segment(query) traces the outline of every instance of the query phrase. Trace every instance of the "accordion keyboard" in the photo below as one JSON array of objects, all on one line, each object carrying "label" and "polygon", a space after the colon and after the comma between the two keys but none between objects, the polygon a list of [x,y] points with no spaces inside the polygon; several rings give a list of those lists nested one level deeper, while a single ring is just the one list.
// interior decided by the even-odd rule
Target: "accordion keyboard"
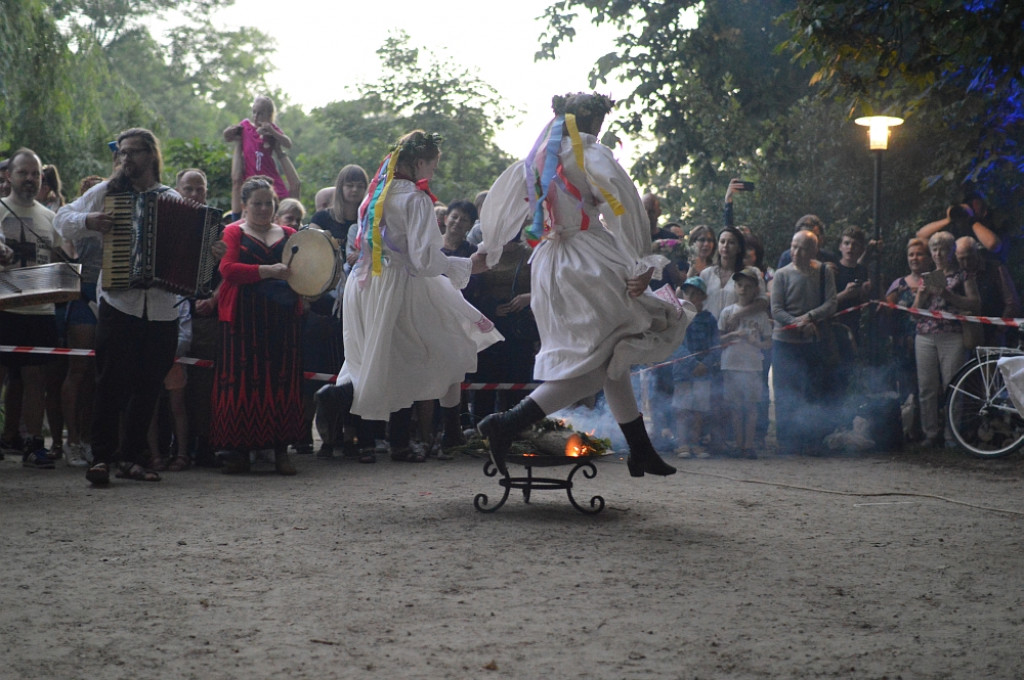
[{"label": "accordion keyboard", "polygon": [[112,229],[103,236],[103,284],[106,289],[128,288],[131,283],[133,260],[132,255],[135,232],[133,221],[133,198],[131,194],[108,194],[104,200],[104,211],[114,219]]}]

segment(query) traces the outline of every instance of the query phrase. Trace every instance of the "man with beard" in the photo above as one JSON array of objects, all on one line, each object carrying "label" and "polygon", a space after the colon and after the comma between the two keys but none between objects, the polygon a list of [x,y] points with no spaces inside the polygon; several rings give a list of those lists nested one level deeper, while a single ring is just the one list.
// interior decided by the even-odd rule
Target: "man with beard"
[{"label": "man with beard", "polygon": [[[51,263],[59,259],[60,238],[53,228],[54,213],[35,200],[40,189],[42,163],[33,151],[22,147],[9,159],[7,171],[11,192],[0,205],[0,231],[7,248],[0,251],[0,263],[11,269]],[[46,383],[46,366],[54,357],[42,354],[0,353],[0,385],[7,371],[11,371],[12,383],[7,392],[5,425],[0,449],[13,453],[21,450],[24,466],[50,470],[55,467],[45,446],[42,431]],[[18,306],[0,313],[0,345],[55,347],[58,341],[54,303]],[[18,431],[23,420],[29,436],[22,442]],[[55,438],[60,441],[61,433],[55,433]]]},{"label": "man with beard", "polygon": [[[115,453],[120,449],[121,459],[116,476],[139,481],[160,481],[157,472],[145,468],[146,433],[165,376],[174,362],[178,333],[177,295],[158,288],[107,289],[104,282],[109,273],[101,270],[97,295],[99,307],[96,341],[96,384],[92,439],[93,463],[85,475],[92,484],[108,484]],[[160,183],[162,160],[158,139],[148,129],[132,128],[121,133],[116,140],[120,166],[111,179],[98,184],[81,197],[58,212],[54,225],[65,239],[101,238],[113,228],[113,217],[104,212],[104,199],[108,194],[127,193],[132,197],[134,229],[141,230],[139,207],[146,194],[167,192],[180,197],[176,191]],[[119,427],[122,408],[126,410],[124,438],[120,437]]]}]

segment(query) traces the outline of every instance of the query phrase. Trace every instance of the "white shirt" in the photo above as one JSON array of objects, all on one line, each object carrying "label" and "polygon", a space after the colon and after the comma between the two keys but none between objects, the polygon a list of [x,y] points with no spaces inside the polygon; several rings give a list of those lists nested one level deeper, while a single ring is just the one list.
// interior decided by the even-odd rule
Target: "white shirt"
[{"label": "white shirt", "polygon": [[[31,205],[21,205],[13,195],[3,200],[11,209],[0,205],[0,242],[6,242],[8,246],[15,244],[24,244],[28,246],[24,259],[17,257],[5,268],[10,269],[54,263],[60,259],[53,252],[61,247],[61,239],[53,228],[54,213],[37,201],[33,201]],[[11,313],[29,315],[52,315],[56,312],[53,302],[36,305],[25,305],[7,310]]]},{"label": "white shirt", "polygon": [[[179,311],[175,306],[178,296],[171,292],[157,288],[104,290],[103,285],[103,273],[101,269],[97,292],[98,299],[104,300],[120,312],[140,318],[156,321],[178,321]],[[65,240],[88,238],[103,239],[103,234],[86,228],[86,219],[89,213],[104,211],[104,199],[107,193],[108,182],[104,181],[91,189],[73,202],[62,207],[58,212],[54,220],[54,227]],[[179,194],[172,189],[167,189],[169,195],[181,198]],[[160,188],[161,184],[155,184],[147,190],[154,190]]]}]

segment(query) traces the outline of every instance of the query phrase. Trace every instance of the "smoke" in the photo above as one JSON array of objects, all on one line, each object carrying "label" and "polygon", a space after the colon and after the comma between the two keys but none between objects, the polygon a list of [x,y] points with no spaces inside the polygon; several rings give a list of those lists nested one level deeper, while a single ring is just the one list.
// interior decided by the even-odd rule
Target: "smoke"
[{"label": "smoke", "polygon": [[613,449],[617,451],[625,451],[627,447],[625,439],[615,419],[608,408],[603,395],[599,395],[593,407],[582,405],[576,405],[559,411],[548,417],[563,420],[574,430],[585,433],[598,438],[605,438],[611,441]]}]

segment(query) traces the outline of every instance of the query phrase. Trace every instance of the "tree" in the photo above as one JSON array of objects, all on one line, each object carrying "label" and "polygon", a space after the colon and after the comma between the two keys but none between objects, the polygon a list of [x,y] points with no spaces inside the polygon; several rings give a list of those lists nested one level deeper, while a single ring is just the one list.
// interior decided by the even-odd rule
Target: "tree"
[{"label": "tree", "polygon": [[936,146],[945,167],[944,171],[924,178],[926,187],[937,184],[981,183],[1015,192],[1011,205],[1020,204],[1024,153],[1019,148],[1024,132],[1024,44],[1019,39],[1020,27],[1024,24],[1024,5],[1000,0],[920,0],[913,2],[802,0],[786,16],[794,32],[787,44],[800,62],[817,67],[812,80],[821,85],[825,94],[847,101],[852,112],[890,111],[945,130],[942,144]]},{"label": "tree", "polygon": [[788,35],[774,24],[774,18],[794,4],[783,0],[744,0],[729,2],[700,2],[696,0],[643,1],[626,3],[609,0],[564,0],[549,7],[544,15],[550,23],[538,58],[553,58],[558,45],[575,34],[570,25],[576,18],[573,7],[590,10],[594,23],[610,23],[623,31],[616,41],[617,50],[599,59],[590,79],[593,88],[613,77],[636,87],[622,103],[630,114],[618,123],[626,135],[653,135],[655,147],[642,157],[633,169],[640,179],[664,185],[680,180],[680,172],[699,181],[715,178],[721,166],[736,168],[764,133],[763,126],[807,93],[805,70],[774,54],[775,46]]},{"label": "tree", "polygon": [[497,92],[474,72],[409,44],[409,36],[400,32],[390,36],[377,52],[382,64],[382,74],[376,81],[361,85],[358,100],[335,102],[311,112],[311,116],[321,127],[317,137],[300,136],[295,142],[301,164],[297,166],[304,179],[312,175],[306,168],[315,168],[316,179],[309,183],[311,192],[324,185],[333,185],[337,171],[346,163],[357,163],[372,174],[394,143],[402,134],[418,128],[440,133],[444,137],[443,160],[431,184],[433,192],[445,201],[473,197],[477,191],[485,189],[512,160],[493,143],[495,126],[510,114]]},{"label": "tree", "polygon": [[[644,0],[628,3],[611,0],[562,0],[547,9],[548,28],[538,57],[552,57],[563,40],[571,39],[578,9],[596,22],[621,29],[615,50],[601,58],[591,76],[593,87],[613,77],[635,85],[625,102],[630,111],[617,124],[627,135],[653,135],[655,145],[633,168],[634,175],[645,188],[661,193],[673,218],[720,225],[721,197],[730,176],[758,181],[757,194],[743,197],[740,218],[768,237],[770,251],[786,247],[793,223],[802,214],[815,211],[832,224],[856,223],[870,230],[870,161],[862,130],[852,124],[852,114],[867,113],[844,85],[859,84],[864,95],[873,90],[863,80],[838,78],[840,67],[849,66],[849,73],[882,75],[858,60],[858,50],[874,44],[880,59],[894,40],[873,38],[872,30],[920,7],[946,7],[923,23],[904,22],[892,34],[905,37],[903,68],[919,76],[918,85],[934,78],[912,119],[894,135],[894,151],[886,156],[882,230],[889,243],[899,243],[918,226],[941,215],[948,204],[961,198],[963,178],[983,179],[1001,188],[1017,186],[1015,165],[1009,157],[1020,137],[1018,105],[1019,45],[1005,46],[1008,57],[985,61],[985,49],[998,50],[1015,36],[1009,27],[1020,25],[1022,8],[1014,8],[1009,19],[994,21],[999,2],[856,2],[796,0],[747,1],[743,0]],[[959,25],[961,38],[949,51],[951,57],[925,75],[928,59],[908,58],[918,48],[936,49],[958,32],[953,30],[933,36],[943,21],[966,13],[973,15]],[[889,79],[887,102],[901,101],[912,90]],[[1003,212],[1007,216],[1022,196],[1001,190]],[[892,271],[904,268],[897,246],[890,256]],[[1010,183],[994,181],[997,173],[1013,173]],[[803,49],[796,57],[786,48]],[[926,113],[936,106],[942,115]]]},{"label": "tree", "polygon": [[106,171],[109,167],[109,152],[104,163],[98,157],[82,157],[82,149],[93,149],[99,154],[103,142],[103,97],[96,88],[109,75],[103,65],[93,60],[89,49],[83,50],[84,59],[76,59],[47,4],[38,0],[23,0],[19,2],[0,4],[0,153],[8,153],[18,147],[27,146],[36,151],[46,163],[55,163],[69,182],[82,175]]}]

